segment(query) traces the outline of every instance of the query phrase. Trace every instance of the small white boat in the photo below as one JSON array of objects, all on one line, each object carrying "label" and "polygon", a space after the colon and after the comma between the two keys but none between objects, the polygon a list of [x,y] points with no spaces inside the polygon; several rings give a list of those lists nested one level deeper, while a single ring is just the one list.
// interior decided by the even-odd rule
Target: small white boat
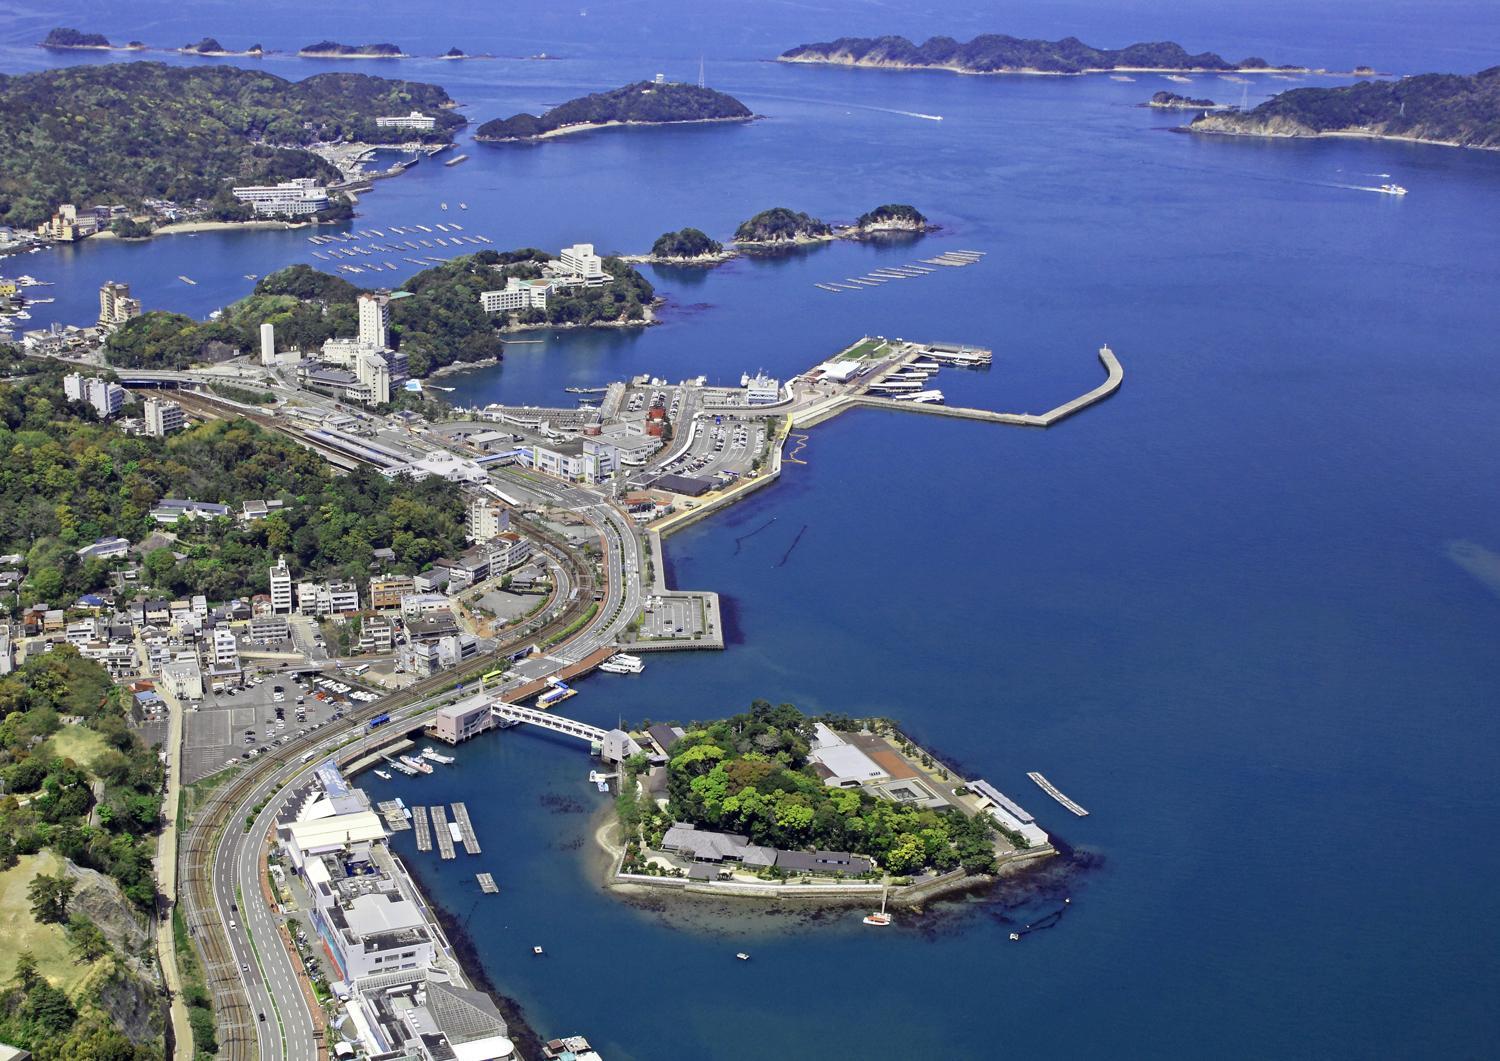
[{"label": "small white boat", "polygon": [[535,945],[532,949],[533,954],[537,956],[542,956],[544,953],[543,948],[539,945]]},{"label": "small white boat", "polygon": [[375,775],[383,780],[390,780],[392,776],[390,772],[376,768],[374,771]]},{"label": "small white boat", "polygon": [[889,926],[894,918],[886,912],[887,891],[883,887],[881,907],[879,911],[868,915],[863,918],[863,924],[881,927]]},{"label": "small white boat", "polygon": [[1012,931],[1009,935],[1009,939],[1013,941],[1019,941],[1021,938],[1020,934]]},{"label": "small white boat", "polygon": [[744,961],[748,961],[750,959],[750,955],[746,952],[737,952],[735,956],[738,960]]},{"label": "small white boat", "polygon": [[1398,184],[1390,183],[1380,185],[1378,190],[1385,194],[1397,196],[1403,196],[1409,193],[1406,189]]}]

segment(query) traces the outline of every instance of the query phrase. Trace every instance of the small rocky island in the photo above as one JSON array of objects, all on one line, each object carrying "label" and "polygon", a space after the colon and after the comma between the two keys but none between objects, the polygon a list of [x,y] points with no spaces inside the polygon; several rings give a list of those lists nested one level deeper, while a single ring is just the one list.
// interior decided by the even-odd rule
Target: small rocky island
[{"label": "small rocky island", "polygon": [[878,235],[884,233],[902,233],[927,231],[934,228],[925,216],[909,204],[893,204],[880,206],[859,216],[854,225],[860,235]]},{"label": "small rocky island", "polygon": [[899,35],[870,38],[843,37],[830,42],[799,45],[783,53],[778,60],[783,62],[905,69],[940,69],[968,73],[1022,73],[1079,74],[1120,70],[1173,72],[1178,71],[1214,72],[1290,70],[1302,68],[1274,67],[1258,56],[1231,63],[1213,52],[1192,54],[1175,42],[1138,43],[1119,49],[1098,49],[1071,37],[1056,41],[1017,38],[1006,35],[986,34],[965,43],[948,37],[934,37],[919,45]]},{"label": "small rocky island", "polygon": [[398,45],[390,43],[376,43],[352,45],[325,40],[303,47],[297,54],[302,57],[327,58],[403,58],[407,56]]},{"label": "small rocky island", "polygon": [[[114,45],[103,34],[80,31],[74,28],[58,27],[51,30],[45,38],[39,43],[40,47],[59,50],[116,50],[119,46]],[[142,50],[145,46],[137,41],[133,41],[124,46],[124,50]]]},{"label": "small rocky island", "polygon": [[860,215],[853,224],[835,225],[806,213],[785,207],[775,207],[758,213],[738,226],[729,245],[714,239],[699,229],[690,227],[664,233],[656,240],[649,254],[622,257],[621,261],[669,265],[716,265],[736,257],[742,252],[775,251],[840,239],[874,239],[926,232],[938,228],[910,204],[891,203],[879,206]]},{"label": "small rocky island", "polygon": [[735,233],[734,239],[737,244],[761,246],[781,246],[821,241],[834,238],[834,231],[831,225],[804,212],[794,211],[785,207],[776,207],[758,213],[740,224]]},{"label": "small rocky island", "polygon": [[678,231],[665,233],[654,242],[650,255],[650,260],[661,263],[704,264],[723,260],[725,256],[724,245],[696,228],[686,227]]},{"label": "small rocky island", "polygon": [[637,82],[623,87],[574,99],[550,109],[540,116],[522,113],[507,119],[493,119],[477,128],[475,140],[489,142],[511,142],[542,139],[583,130],[608,127],[736,121],[751,121],[755,116],[745,105],[733,97],[715,90],[682,83]]},{"label": "small rocky island", "polygon": [[1187,110],[1214,109],[1220,106],[1210,99],[1195,99],[1164,90],[1155,92],[1149,101],[1140,106],[1163,109],[1183,109]]},{"label": "small rocky island", "polygon": [[218,57],[237,56],[259,56],[264,54],[264,50],[261,44],[257,43],[243,51],[232,51],[225,48],[215,37],[205,37],[198,43],[185,45],[177,50],[183,54]]},{"label": "small rocky island", "polygon": [[1248,111],[1202,115],[1185,128],[1194,133],[1270,137],[1296,137],[1351,136],[1407,140],[1452,146],[1500,150],[1500,65],[1474,75],[1424,74],[1393,81],[1369,81],[1333,88],[1304,88],[1284,92]]}]

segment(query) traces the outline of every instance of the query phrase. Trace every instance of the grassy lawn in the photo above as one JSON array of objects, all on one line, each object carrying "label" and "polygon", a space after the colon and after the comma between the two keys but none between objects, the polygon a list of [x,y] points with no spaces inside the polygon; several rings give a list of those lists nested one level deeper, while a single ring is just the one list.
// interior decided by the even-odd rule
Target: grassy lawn
[{"label": "grassy lawn", "polygon": [[874,356],[887,344],[883,341],[876,339],[866,339],[838,356],[841,358],[856,359]]},{"label": "grassy lawn", "polygon": [[71,759],[86,769],[92,770],[93,764],[97,757],[109,747],[104,737],[95,730],[80,725],[64,726],[47,741],[47,751],[58,756]]},{"label": "grassy lawn", "polygon": [[57,872],[61,864],[59,859],[48,850],[36,855],[22,855],[16,867],[0,873],[0,932],[5,942],[0,948],[0,981],[7,982],[13,977],[15,955],[22,950],[29,950],[36,958],[40,972],[54,985],[71,992],[88,973],[92,966],[76,964],[68,947],[62,925],[38,925],[32,917],[27,890],[31,881],[39,874]]}]

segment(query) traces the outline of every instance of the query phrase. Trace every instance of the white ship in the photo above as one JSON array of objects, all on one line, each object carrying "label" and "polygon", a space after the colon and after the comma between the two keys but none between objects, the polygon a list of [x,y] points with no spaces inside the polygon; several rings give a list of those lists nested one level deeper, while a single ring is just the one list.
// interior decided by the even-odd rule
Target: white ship
[{"label": "white ship", "polygon": [[446,765],[455,762],[455,757],[436,752],[432,747],[424,747],[421,752],[422,757],[433,762]]},{"label": "white ship", "polygon": [[1385,194],[1397,196],[1403,196],[1408,194],[1407,189],[1397,184],[1391,183],[1387,183],[1379,186],[1379,191]]},{"label": "white ship", "polygon": [[638,674],[643,672],[644,665],[640,658],[621,653],[600,664],[599,669],[607,673],[624,674]]}]

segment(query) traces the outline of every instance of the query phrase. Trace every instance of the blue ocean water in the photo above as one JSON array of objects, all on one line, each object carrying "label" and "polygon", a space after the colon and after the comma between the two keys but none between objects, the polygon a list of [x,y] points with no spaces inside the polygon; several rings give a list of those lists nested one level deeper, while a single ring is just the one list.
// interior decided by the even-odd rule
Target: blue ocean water
[{"label": "blue ocean water", "polygon": [[[1143,38],[1316,65],[1471,71],[1492,64],[1500,11],[1475,3],[883,5],[831,0],[820,5],[608,4],[536,10],[517,35],[476,4],[417,5],[360,15],[358,38],[562,59],[338,64],[267,58],[277,73],[353,68],[442,82],[477,121],[656,73],[707,78],[768,117],[748,126],[587,135],[530,148],[469,147],[460,167],[422,166],[365,197],[356,227],[455,220],[505,246],[590,240],[613,251],[643,250],[660,231],[690,223],[724,237],[751,212],[779,203],[840,219],[887,200],[913,202],[945,227],[914,246],[832,245],[780,260],[740,260],[716,271],[652,270],[669,303],[662,325],[644,332],[564,333],[509,351],[504,364],[444,378],[459,401],[563,401],[562,388],[648,371],[672,378],[796,372],[866,332],[980,342],[996,349],[993,369],[938,378],[950,401],[1040,412],[1099,380],[1095,348],[1109,341],[1126,367],[1125,387],[1105,404],[1046,433],[863,411],[814,429],[805,457],[775,487],[668,541],[676,583],[720,590],[732,611],[735,641],[725,653],[653,658],[643,676],[589,678],[568,713],[594,722],[719,716],[761,696],[815,710],[884,713],[1014,795],[1096,864],[1074,881],[1059,927],[1011,944],[1001,906],[969,903],[877,935],[847,916],[818,922],[633,908],[601,892],[590,835],[600,804],[577,748],[515,731],[477,740],[431,777],[369,784],[413,803],[467,800],[486,854],[446,864],[409,852],[434,897],[466,925],[493,980],[547,1034],[583,1030],[611,1059],[839,1055],[1488,1057],[1500,1027],[1496,848],[1500,599],[1448,557],[1455,540],[1500,550],[1492,457],[1499,443],[1500,156],[1391,143],[1207,141],[1170,132],[1177,119],[1134,107],[1164,80],[984,78],[782,67],[758,61],[793,43],[851,33],[1009,32],[1113,44]],[[76,248],[22,259],[59,299],[36,319],[86,320],[102,279],[130,280],[149,305],[203,314],[249,290],[242,276],[313,258],[301,233],[239,233]],[[273,5],[19,11],[0,41],[0,65],[12,72],[60,61],[24,46],[56,23],[177,44],[204,35],[285,48],[350,30]],[[983,264],[857,293],[826,294],[812,284],[956,247],[987,251]],[[1073,820],[1024,778],[1041,769],[1094,813]],[[1192,93],[1234,99],[1240,85],[1198,77]],[[1360,190],[1388,178],[1412,189],[1402,201]],[[494,871],[502,893],[480,899],[474,871]]]}]

